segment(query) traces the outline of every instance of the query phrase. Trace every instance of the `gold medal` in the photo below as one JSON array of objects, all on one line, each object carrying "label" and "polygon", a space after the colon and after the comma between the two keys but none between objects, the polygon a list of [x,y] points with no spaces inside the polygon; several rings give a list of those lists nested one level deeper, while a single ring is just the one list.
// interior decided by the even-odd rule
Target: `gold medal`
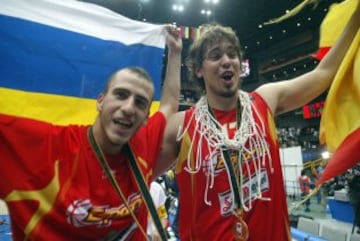
[{"label": "gold medal", "polygon": [[244,241],[248,240],[249,235],[249,231],[248,226],[244,220],[243,219],[243,212],[240,208],[240,210],[236,212],[235,219],[233,226],[234,237],[235,241]]}]

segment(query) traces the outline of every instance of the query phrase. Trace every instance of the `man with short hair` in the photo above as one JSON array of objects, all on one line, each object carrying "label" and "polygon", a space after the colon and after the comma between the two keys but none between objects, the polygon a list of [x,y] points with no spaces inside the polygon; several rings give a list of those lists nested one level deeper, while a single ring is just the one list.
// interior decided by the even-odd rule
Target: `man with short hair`
[{"label": "man with short hair", "polygon": [[109,240],[146,240],[147,211],[130,163],[131,159],[139,168],[148,186],[152,180],[166,123],[169,116],[177,111],[180,88],[180,73],[182,42],[177,29],[172,26],[167,26],[168,65],[159,110],[149,118],[149,112],[154,93],[154,84],[144,69],[137,67],[128,67],[117,71],[110,77],[103,92],[99,95],[96,105],[98,115],[93,126],[80,126],[76,125],[60,126],[35,120],[0,114],[0,156],[2,182],[0,184],[0,198],[6,201],[10,214],[13,234],[13,240],[62,241]]}]

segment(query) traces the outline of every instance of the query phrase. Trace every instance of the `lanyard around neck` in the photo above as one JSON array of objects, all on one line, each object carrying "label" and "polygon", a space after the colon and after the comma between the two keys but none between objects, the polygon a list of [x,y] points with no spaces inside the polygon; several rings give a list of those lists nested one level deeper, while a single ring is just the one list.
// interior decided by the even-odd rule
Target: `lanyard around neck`
[{"label": "lanyard around neck", "polygon": [[[229,150],[224,146],[223,145],[222,150],[222,151],[226,165],[228,168],[231,187],[234,199],[236,206],[237,209],[241,209],[241,202],[240,193],[242,186],[242,179],[241,170],[239,170],[239,179],[236,178],[236,175],[234,167],[231,161],[231,156],[230,158]],[[242,107],[241,109],[240,99],[237,99],[236,114],[236,124],[237,129],[240,128],[242,112],[241,114]],[[214,113],[209,104],[208,105],[208,109],[211,115],[216,119],[216,117]],[[242,158],[240,150],[238,152],[238,163],[242,164]],[[221,131],[221,125],[220,127],[219,123],[214,121],[214,123]]]},{"label": "lanyard around neck", "polygon": [[[124,148],[124,152],[129,161],[132,168],[131,169],[135,177],[135,179],[142,195],[159,234],[160,234],[161,240],[163,241],[167,240],[165,232],[163,228],[159,217],[156,211],[156,209],[149,191],[143,176],[138,165],[136,161],[133,153],[129,145],[125,143]],[[117,182],[114,177],[102,151],[97,143],[93,133],[92,128],[89,128],[88,135],[91,146],[95,153],[101,165],[112,185],[118,195],[126,207],[131,216],[138,226],[145,238],[147,235],[136,216],[135,215],[128,205],[126,198]]]}]

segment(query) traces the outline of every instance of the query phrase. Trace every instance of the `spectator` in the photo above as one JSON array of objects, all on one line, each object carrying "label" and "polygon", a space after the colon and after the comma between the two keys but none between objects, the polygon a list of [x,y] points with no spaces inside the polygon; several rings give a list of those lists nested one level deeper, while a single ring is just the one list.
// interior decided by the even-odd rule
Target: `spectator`
[{"label": "spectator", "polygon": [[353,206],[355,215],[354,216],[354,228],[356,225],[357,229],[357,233],[360,233],[360,171],[357,169],[360,169],[360,165],[358,164],[353,170],[353,177],[349,180],[348,184],[349,190],[348,188],[348,193],[350,202]]},{"label": "spectator", "polygon": [[[164,189],[160,183],[156,181],[153,181],[150,186],[150,193],[152,197],[159,218],[162,225],[162,227],[166,232],[166,229],[168,225],[168,217],[167,212],[165,207],[165,203],[167,198]],[[151,241],[161,241],[161,239],[154,223],[151,217],[151,215],[149,215],[149,217],[147,229],[147,233]]]},{"label": "spectator", "polygon": [[[310,193],[310,189],[311,183],[310,178],[307,174],[306,170],[304,168],[301,172],[301,174],[298,178],[299,185],[301,194],[301,196],[303,199],[307,197]],[[305,212],[310,212],[310,199],[307,199],[304,203],[305,208]]]}]

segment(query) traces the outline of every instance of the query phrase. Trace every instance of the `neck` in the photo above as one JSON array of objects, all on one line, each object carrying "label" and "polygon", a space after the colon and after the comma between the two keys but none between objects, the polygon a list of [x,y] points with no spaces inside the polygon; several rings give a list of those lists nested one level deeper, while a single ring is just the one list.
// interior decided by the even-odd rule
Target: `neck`
[{"label": "neck", "polygon": [[105,132],[105,131],[101,125],[99,120],[97,119],[94,124],[91,128],[91,132],[92,131],[97,144],[101,150],[104,154],[104,155],[108,154],[109,155],[115,155],[119,154],[122,150],[124,144],[113,144],[108,138]]},{"label": "neck", "polygon": [[236,108],[238,97],[239,99],[238,93],[237,91],[235,95],[229,97],[210,95],[207,96],[208,103],[211,108],[224,111],[228,111],[233,109]]}]

